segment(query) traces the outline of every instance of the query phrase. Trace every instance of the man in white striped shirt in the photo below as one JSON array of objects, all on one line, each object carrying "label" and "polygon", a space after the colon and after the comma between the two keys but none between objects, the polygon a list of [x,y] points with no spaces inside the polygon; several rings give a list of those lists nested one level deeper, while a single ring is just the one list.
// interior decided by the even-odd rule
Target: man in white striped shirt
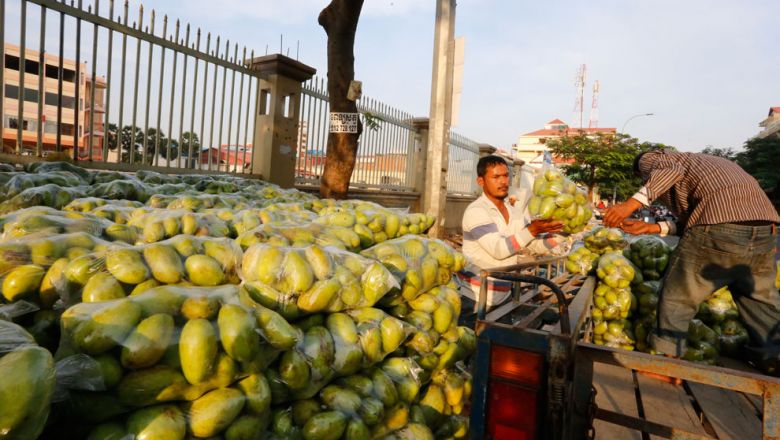
[{"label": "man in white striped shirt", "polygon": [[[739,308],[740,317],[750,332],[752,346],[745,351],[746,357],[769,374],[780,375],[780,296],[774,284],[776,271],[775,258],[776,223],[780,223],[780,218],[758,182],[735,163],[726,159],[699,153],[682,153],[661,150],[639,154],[633,168],[645,184],[630,200],[606,210],[604,224],[611,227],[618,226],[632,234],[676,234],[682,237],[670,260],[659,303],[657,333],[651,340],[655,349],[666,354],[679,356],[684,353],[688,326],[703,301],[714,291],[728,285]],[[650,204],[654,200],[660,200],[679,220],[654,224],[625,220],[637,209]]]},{"label": "man in white striped shirt", "polygon": [[[480,270],[497,268],[517,264],[524,249],[530,248],[539,253],[547,252],[556,243],[535,238],[541,234],[559,232],[562,228],[562,222],[550,220],[537,220],[531,221],[524,206],[511,206],[507,200],[510,179],[508,166],[502,157],[490,155],[480,159],[477,166],[477,182],[483,190],[483,194],[468,206],[464,214],[462,223],[463,235],[463,252],[469,263],[466,269],[458,275],[468,287],[460,290],[464,300],[462,309],[466,315],[473,310],[481,282],[479,275]],[[511,292],[511,283],[490,279],[488,295],[488,308],[500,304],[508,298]]]}]

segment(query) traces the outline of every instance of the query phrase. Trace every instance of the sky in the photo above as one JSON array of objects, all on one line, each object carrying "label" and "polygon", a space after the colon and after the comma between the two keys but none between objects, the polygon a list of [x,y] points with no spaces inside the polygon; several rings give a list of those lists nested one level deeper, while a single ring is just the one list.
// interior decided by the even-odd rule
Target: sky
[{"label": "sky", "polygon": [[[773,0],[666,0],[644,1],[606,0],[574,1],[461,0],[457,7],[456,36],[465,36],[465,56],[459,124],[453,130],[474,140],[508,150],[521,134],[541,128],[548,121],[557,117],[575,126],[575,75],[580,64],[587,64],[584,120],[587,124],[593,80],[600,80],[598,126],[622,129],[643,141],[661,142],[685,151],[698,151],[708,146],[738,148],[761,129],[756,125],[766,117],[769,107],[780,105],[780,58],[778,54],[780,2]],[[363,81],[363,94],[421,118],[429,114],[435,4],[432,0],[365,0],[355,40],[356,79]],[[326,73],[326,35],[316,20],[328,0],[154,0],[145,2],[144,7],[174,17],[255,50],[256,55],[281,51],[317,69],[320,76]],[[7,15],[13,16],[15,0],[7,2]],[[633,114],[655,114],[630,120]],[[6,38],[15,31],[11,21]],[[29,38],[36,29],[27,29]]]}]

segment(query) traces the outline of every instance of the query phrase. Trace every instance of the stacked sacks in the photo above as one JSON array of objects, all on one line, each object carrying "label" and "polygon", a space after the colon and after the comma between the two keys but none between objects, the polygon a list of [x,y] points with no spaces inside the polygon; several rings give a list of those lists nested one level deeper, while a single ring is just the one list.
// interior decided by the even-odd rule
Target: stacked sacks
[{"label": "stacked sacks", "polygon": [[594,292],[592,315],[593,323],[594,343],[633,351],[635,342],[631,323],[627,320],[635,306],[630,288],[631,283],[635,277],[635,270],[629,261],[619,251],[603,255],[599,261],[597,272],[599,282]]},{"label": "stacked sacks", "polygon": [[626,247],[626,241],[621,230],[614,228],[606,228],[598,226],[583,236],[583,240],[586,248],[592,252],[601,255],[608,252],[621,251]]},{"label": "stacked sacks", "polygon": [[589,220],[592,216],[592,212],[587,201],[587,194],[577,188],[575,184],[556,170],[548,170],[536,178],[533,187],[534,194],[529,201],[528,208],[530,214],[536,218],[560,220],[564,223],[563,233],[574,233],[582,231]]},{"label": "stacked sacks", "polygon": [[649,353],[653,353],[650,344],[649,337],[656,328],[657,312],[660,289],[660,282],[655,280],[645,280],[632,286],[632,292],[638,303],[637,310],[637,316],[634,322],[634,334],[636,338],[636,348],[640,351]]},{"label": "stacked sacks", "polygon": [[[127,423],[97,426],[94,430],[131,433],[138,438],[152,438],[164,434],[170,438],[183,439],[187,433],[197,437],[207,437],[229,432],[263,431],[267,421],[271,399],[270,385],[262,372],[275,356],[274,351],[257,335],[267,331],[253,309],[240,305],[237,286],[211,288],[160,286],[135,296],[97,303],[84,303],[71,307],[62,316],[63,342],[57,357],[79,353],[90,357],[97,366],[102,380],[101,389],[92,391],[74,391],[64,407],[65,420],[84,420],[98,424],[125,413]],[[69,427],[77,431],[85,427]]]},{"label": "stacked sacks", "polygon": [[209,214],[195,213],[182,210],[150,210],[143,208],[139,208],[132,213],[128,223],[139,230],[139,242],[148,243],[154,243],[180,235],[189,235],[211,237],[226,237],[230,236],[230,230],[225,222],[213,215]]},{"label": "stacked sacks", "polygon": [[282,314],[287,319],[295,319],[308,314],[323,312],[336,312],[375,305],[382,297],[397,286],[396,280],[380,263],[352,253],[334,248],[325,248],[315,245],[300,248],[276,246],[269,243],[260,243],[249,247],[244,254],[242,268],[243,287],[255,301]]},{"label": "stacked sacks", "polygon": [[55,385],[55,373],[53,360],[49,351],[38,346],[32,336],[19,326],[8,321],[0,320],[0,400],[2,407],[0,414],[0,437],[11,439],[33,439],[38,437],[43,430],[50,410],[50,403]]},{"label": "stacked sacks", "polygon": [[73,258],[64,267],[63,271],[65,282],[60,294],[68,305],[79,301],[94,302],[118,299],[130,295],[135,295],[154,286],[179,284],[202,286],[217,286],[223,284],[238,283],[238,270],[242,255],[241,248],[228,238],[204,238],[185,235],[180,235],[162,242],[139,246],[111,246],[107,249]]},{"label": "stacked sacks", "polygon": [[688,337],[688,349],[684,355],[684,359],[714,364],[720,354],[737,358],[741,355],[743,347],[749,342],[749,335],[746,329],[739,320],[739,313],[727,285],[715,291],[700,305],[696,316],[689,326]]},{"label": "stacked sacks", "polygon": [[468,420],[462,413],[464,405],[470,400],[471,390],[471,375],[460,367],[446,370],[440,370],[433,374],[431,382],[421,393],[422,397],[417,405],[412,407],[411,411],[413,420],[432,428],[435,434],[435,438],[465,438],[468,434]]},{"label": "stacked sacks", "polygon": [[624,255],[641,271],[642,275],[645,280],[661,280],[668,264],[670,255],[672,250],[663,240],[656,236],[640,236],[631,242],[628,248],[624,249]]},{"label": "stacked sacks", "polygon": [[314,222],[300,223],[264,224],[242,233],[236,238],[236,242],[244,249],[258,243],[267,243],[279,246],[303,247],[315,244],[322,246],[330,246],[353,252],[360,250],[360,238],[352,229],[336,226],[327,226]]},{"label": "stacked sacks", "polygon": [[150,188],[141,182],[134,179],[127,179],[125,180],[115,180],[110,182],[100,183],[91,186],[88,192],[90,196],[106,199],[131,200],[145,202],[150,198]]},{"label": "stacked sacks", "polygon": [[586,246],[580,246],[569,254],[565,263],[565,267],[570,273],[575,274],[587,275],[595,270],[600,256],[598,254],[591,251]]},{"label": "stacked sacks", "polygon": [[85,232],[97,237],[102,236],[113,223],[88,213],[70,212],[65,212],[46,207],[37,206],[24,209],[0,217],[0,225],[2,225],[2,235],[4,239],[23,237],[32,234],[56,234],[78,232]]}]

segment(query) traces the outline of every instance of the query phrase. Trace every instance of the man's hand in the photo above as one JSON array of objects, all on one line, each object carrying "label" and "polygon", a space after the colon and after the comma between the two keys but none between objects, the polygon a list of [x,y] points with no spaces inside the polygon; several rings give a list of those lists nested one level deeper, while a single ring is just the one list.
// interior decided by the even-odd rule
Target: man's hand
[{"label": "man's hand", "polygon": [[642,207],[642,203],[633,198],[629,198],[626,202],[609,207],[605,213],[603,222],[606,227],[617,227],[636,210]]},{"label": "man's hand", "polygon": [[540,234],[547,233],[557,233],[562,231],[563,225],[562,221],[552,220],[533,220],[527,227],[528,231],[535,237]]},{"label": "man's hand", "polygon": [[662,231],[660,225],[656,224],[647,223],[640,221],[625,221],[621,224],[620,228],[624,231],[630,234],[636,235],[651,234],[658,234]]},{"label": "man's hand", "polygon": [[508,197],[508,201],[512,207],[513,206],[514,206],[517,200],[518,199],[514,196],[510,196]]}]

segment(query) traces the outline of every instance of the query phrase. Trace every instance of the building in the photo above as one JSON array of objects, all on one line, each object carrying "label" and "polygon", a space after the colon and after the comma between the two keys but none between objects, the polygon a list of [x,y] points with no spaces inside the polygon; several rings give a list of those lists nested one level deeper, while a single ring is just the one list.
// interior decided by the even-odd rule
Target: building
[{"label": "building", "polygon": [[[244,172],[251,167],[251,163],[253,151],[253,144],[245,145],[223,144],[219,147],[202,147],[200,154],[200,163],[202,167],[208,167],[209,163],[219,171],[230,172],[234,170]],[[170,164],[166,161],[163,165],[163,158],[160,158],[160,166],[177,166],[177,159],[171,159]],[[186,167],[186,155],[183,155],[181,162],[181,167]],[[189,167],[195,167],[192,163]]]},{"label": "building", "polygon": [[[91,131],[93,135],[92,159],[101,160],[104,137],[104,102],[106,82],[104,77],[97,77],[94,82],[88,73],[86,63],[80,63],[78,79],[75,60],[62,59],[62,94],[58,93],[60,58],[49,54],[44,54],[44,65],[41,70],[39,52],[29,49],[24,50],[24,87],[20,85],[20,47],[6,43],[4,47],[3,75],[2,126],[2,152],[11,152],[16,150],[18,127],[22,125],[22,153],[35,154],[39,126],[41,130],[42,149],[44,154],[56,151],[58,126],[61,136],[60,142],[63,151],[72,150],[77,145],[80,159],[89,159],[88,140]],[[94,123],[91,130],[87,129],[91,111],[94,107]],[[43,100],[42,119],[38,118],[38,101]],[[23,117],[21,123],[18,119],[19,106],[23,104]],[[39,86],[39,72],[43,72],[43,91]],[[94,106],[90,103],[93,86],[95,90]],[[61,120],[57,120],[58,106],[61,106]],[[76,84],[79,89],[76,97]]]},{"label": "building", "polygon": [[764,120],[759,123],[759,126],[763,128],[756,136],[757,138],[780,137],[780,107],[770,107],[768,115]]},{"label": "building", "polygon": [[[569,125],[559,119],[555,119],[545,124],[544,128],[520,135],[514,147],[516,153],[515,157],[524,161],[527,166],[534,168],[540,168],[543,163],[543,158],[544,152],[548,150],[546,143],[549,139],[554,139],[569,135],[574,136],[582,132],[589,134],[603,133],[606,134],[616,134],[616,128],[570,128]],[[566,163],[567,161],[557,158],[553,158],[554,163]]]}]

